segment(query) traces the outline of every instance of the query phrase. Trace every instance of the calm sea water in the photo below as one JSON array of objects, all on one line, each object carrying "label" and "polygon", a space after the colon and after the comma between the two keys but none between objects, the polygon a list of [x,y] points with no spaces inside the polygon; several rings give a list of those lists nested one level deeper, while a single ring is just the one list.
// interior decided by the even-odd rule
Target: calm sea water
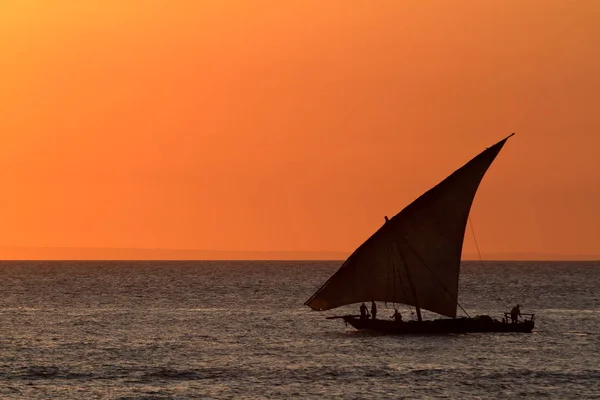
[{"label": "calm sea water", "polygon": [[[524,395],[534,398],[600,398],[600,263],[552,263],[512,262],[464,263],[460,283],[460,301],[471,315],[483,313],[497,315],[519,302],[523,312],[536,312],[536,331],[531,334],[478,334],[439,336],[378,336],[355,331],[338,320],[325,320],[325,316],[357,311],[357,306],[318,314],[302,304],[339,266],[340,262],[1,262],[0,267],[1,288],[0,307],[0,399],[96,399],[300,398],[512,398]],[[378,314],[384,318],[394,310],[381,303]]]}]

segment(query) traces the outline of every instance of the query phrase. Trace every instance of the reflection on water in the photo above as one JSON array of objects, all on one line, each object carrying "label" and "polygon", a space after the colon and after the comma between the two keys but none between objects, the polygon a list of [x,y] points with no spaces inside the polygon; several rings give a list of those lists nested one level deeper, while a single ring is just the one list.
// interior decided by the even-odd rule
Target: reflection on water
[{"label": "reflection on water", "polygon": [[[479,334],[436,336],[385,336],[355,331],[338,320],[325,320],[325,316],[357,311],[351,306],[324,313],[313,312],[302,304],[340,264],[324,262],[85,262],[18,263],[4,262],[0,266],[3,288],[0,303],[1,330],[0,397],[38,399],[120,398],[125,399],[224,398],[434,398],[508,398],[520,396],[564,398],[590,398],[600,393],[600,292],[600,265],[592,263],[489,263],[483,266],[466,264],[461,275],[460,302],[472,315],[489,314],[497,316],[519,302],[524,312],[536,312],[536,331],[532,334]],[[381,318],[393,314],[392,305],[379,305]]]}]

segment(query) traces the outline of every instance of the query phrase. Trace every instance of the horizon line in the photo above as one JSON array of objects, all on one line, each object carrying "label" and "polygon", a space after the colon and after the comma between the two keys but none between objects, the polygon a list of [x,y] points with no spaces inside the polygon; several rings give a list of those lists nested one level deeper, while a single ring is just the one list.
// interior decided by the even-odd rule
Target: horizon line
[{"label": "horizon line", "polygon": [[[86,261],[150,260],[157,261],[161,260],[212,261],[338,261],[343,261],[351,255],[353,251],[323,250],[213,250],[191,249],[158,248],[106,247],[82,246],[76,247],[56,246],[0,245],[0,259],[7,261],[59,260],[64,261]],[[600,261],[600,254],[568,254],[529,252],[505,252],[482,253],[482,259],[476,254],[467,253],[462,255],[461,261]]]}]

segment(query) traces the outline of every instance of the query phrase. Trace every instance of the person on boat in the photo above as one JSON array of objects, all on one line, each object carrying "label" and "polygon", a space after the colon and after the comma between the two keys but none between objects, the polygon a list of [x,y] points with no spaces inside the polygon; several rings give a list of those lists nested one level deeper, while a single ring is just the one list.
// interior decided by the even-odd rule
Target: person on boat
[{"label": "person on boat", "polygon": [[360,307],[360,318],[362,319],[366,319],[368,318],[367,311],[367,307],[364,302],[363,302],[361,306]]},{"label": "person on boat", "polygon": [[521,317],[520,309],[520,305],[518,303],[511,311],[511,319],[512,323],[516,323],[518,322],[518,318]]},{"label": "person on boat", "polygon": [[374,320],[376,319],[377,309],[376,305],[374,301],[372,301],[371,307],[371,311],[372,319]]},{"label": "person on boat", "polygon": [[396,322],[402,322],[402,316],[400,312],[396,309],[395,310],[393,316],[391,318]]}]

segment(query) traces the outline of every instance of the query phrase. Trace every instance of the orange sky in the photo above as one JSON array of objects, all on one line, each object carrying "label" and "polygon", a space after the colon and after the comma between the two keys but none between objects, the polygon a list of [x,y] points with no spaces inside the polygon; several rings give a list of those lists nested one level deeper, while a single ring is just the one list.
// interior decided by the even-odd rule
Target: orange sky
[{"label": "orange sky", "polygon": [[[516,130],[483,182],[471,213],[482,252],[600,253],[600,23],[600,1],[380,1],[376,2],[310,1],[23,0],[0,4],[0,246],[60,246],[174,248],[225,250],[352,250],[382,224],[383,216],[395,213],[483,149]],[[466,236],[465,252],[475,252],[472,237]]]}]

